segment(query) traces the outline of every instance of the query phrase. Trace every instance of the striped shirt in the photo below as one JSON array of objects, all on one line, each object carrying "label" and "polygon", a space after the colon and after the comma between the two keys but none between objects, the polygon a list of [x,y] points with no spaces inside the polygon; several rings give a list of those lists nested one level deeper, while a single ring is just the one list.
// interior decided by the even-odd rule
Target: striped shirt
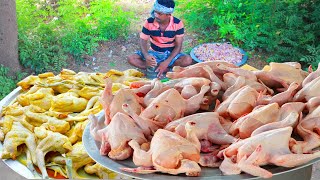
[{"label": "striped shirt", "polygon": [[180,37],[184,36],[184,26],[181,20],[172,16],[171,16],[169,24],[165,31],[163,32],[160,31],[159,23],[153,18],[148,18],[145,23],[140,34],[140,38],[146,40],[150,39],[151,49],[155,51],[162,52],[169,51],[171,52],[174,48],[175,37]]}]

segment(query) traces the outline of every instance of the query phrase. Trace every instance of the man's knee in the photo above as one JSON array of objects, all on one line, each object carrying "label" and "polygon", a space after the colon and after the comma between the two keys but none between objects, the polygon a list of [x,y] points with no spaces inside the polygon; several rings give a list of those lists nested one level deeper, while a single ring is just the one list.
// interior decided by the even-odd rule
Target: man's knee
[{"label": "man's knee", "polygon": [[191,56],[187,55],[183,56],[179,58],[177,63],[176,64],[176,65],[184,67],[188,66],[192,64],[192,60]]},{"label": "man's knee", "polygon": [[186,57],[186,61],[185,59],[186,65],[187,66],[188,66],[192,64],[192,60],[191,56],[187,55],[185,55]]}]

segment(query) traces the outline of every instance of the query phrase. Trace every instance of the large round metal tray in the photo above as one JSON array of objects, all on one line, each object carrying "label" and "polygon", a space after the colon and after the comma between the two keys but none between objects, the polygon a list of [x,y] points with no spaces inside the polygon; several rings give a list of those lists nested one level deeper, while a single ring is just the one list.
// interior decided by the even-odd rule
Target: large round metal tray
[{"label": "large round metal tray", "polygon": [[[120,170],[120,168],[136,168],[131,158],[126,160],[118,161],[113,160],[105,156],[100,155],[99,151],[100,143],[93,139],[90,133],[90,123],[88,123],[84,131],[82,138],[83,143],[86,150],[90,157],[103,166],[117,173],[125,175],[134,178],[138,179],[142,179],[163,180],[163,179],[170,180],[188,180],[211,179],[221,179],[225,180],[229,179],[236,180],[247,179],[254,180],[263,179],[259,177],[255,177],[245,173],[238,175],[223,175],[221,171],[217,168],[202,168],[201,175],[198,177],[190,177],[183,175],[178,175],[176,176],[162,173],[146,174],[131,173]],[[273,177],[270,179],[294,180],[311,179],[312,164],[320,160],[320,158],[316,159],[305,164],[294,168],[287,168],[275,166],[265,166],[266,169],[273,173]]]},{"label": "large round metal tray", "polygon": [[[241,62],[234,64],[237,66],[241,66],[247,62],[248,56],[246,52],[243,49],[236,47],[235,48],[239,49],[240,52],[243,56],[242,60],[241,61]],[[194,52],[196,48],[197,48],[202,45],[204,44],[201,44],[196,46],[191,50],[190,55],[194,61],[199,62],[203,62],[203,61],[197,58]],[[204,43],[207,44],[218,44],[216,43]]]}]

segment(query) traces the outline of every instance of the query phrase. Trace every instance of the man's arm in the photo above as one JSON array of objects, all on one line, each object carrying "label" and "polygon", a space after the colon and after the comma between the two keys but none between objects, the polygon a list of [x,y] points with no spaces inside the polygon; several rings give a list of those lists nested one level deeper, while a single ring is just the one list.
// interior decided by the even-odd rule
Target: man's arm
[{"label": "man's arm", "polygon": [[181,37],[176,37],[175,40],[175,46],[173,50],[167,59],[160,64],[156,71],[157,73],[158,71],[158,75],[156,76],[160,77],[161,76],[163,72],[165,72],[173,58],[181,52],[183,40],[183,36]]},{"label": "man's arm", "polygon": [[140,38],[140,45],[141,51],[146,60],[147,66],[155,66],[157,65],[155,57],[152,56],[148,54],[148,40],[143,40],[145,39]]}]

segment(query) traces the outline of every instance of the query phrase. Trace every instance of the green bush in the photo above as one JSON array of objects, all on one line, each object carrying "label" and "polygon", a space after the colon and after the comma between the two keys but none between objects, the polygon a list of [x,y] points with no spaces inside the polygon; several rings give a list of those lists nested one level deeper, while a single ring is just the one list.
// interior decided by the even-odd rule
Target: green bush
[{"label": "green bush", "polygon": [[78,62],[83,62],[82,55],[87,54],[92,55],[96,49],[100,41],[111,40],[121,37],[125,37],[127,35],[130,23],[129,19],[133,19],[133,14],[129,12],[124,12],[121,8],[116,6],[114,1],[110,0],[91,0],[89,4],[84,4],[83,1],[65,0],[60,0],[55,4],[50,4],[51,1],[27,0],[17,0],[18,38],[19,36],[19,58],[22,65],[31,69],[38,73],[49,71],[59,72],[65,65],[69,54]]},{"label": "green bush", "polygon": [[248,51],[259,49],[263,49],[269,56],[268,61],[284,62],[287,61],[296,61],[301,62],[304,66],[312,63],[317,64],[319,61],[320,15],[320,1],[305,1],[297,0],[275,1],[268,0],[258,1],[236,0],[193,0],[191,1],[180,1],[179,6],[180,14],[185,19],[187,27],[201,35],[201,41],[210,42],[218,42],[225,39],[233,44],[241,47]]},{"label": "green bush", "polygon": [[6,67],[4,67],[1,63],[0,65],[0,100],[1,100],[12,91],[12,90],[16,88],[16,83],[21,80],[24,75],[25,77],[25,74],[19,73],[16,74],[16,76],[10,76],[9,73],[10,69]]}]

